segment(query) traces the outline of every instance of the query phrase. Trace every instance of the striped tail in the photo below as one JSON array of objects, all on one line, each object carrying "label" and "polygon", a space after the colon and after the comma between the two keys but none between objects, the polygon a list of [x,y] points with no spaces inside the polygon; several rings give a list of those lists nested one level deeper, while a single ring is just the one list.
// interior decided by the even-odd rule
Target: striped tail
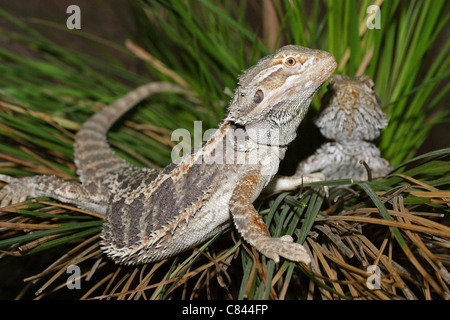
[{"label": "striped tail", "polygon": [[161,92],[187,92],[186,90],[175,84],[160,82],[155,82],[139,87],[132,91],[94,115],[86,121],[76,135],[74,150],[75,162],[81,183],[92,182],[100,183],[108,173],[130,166],[126,161],[116,155],[111,149],[107,141],[106,135],[111,126],[125,113],[148,96]]}]

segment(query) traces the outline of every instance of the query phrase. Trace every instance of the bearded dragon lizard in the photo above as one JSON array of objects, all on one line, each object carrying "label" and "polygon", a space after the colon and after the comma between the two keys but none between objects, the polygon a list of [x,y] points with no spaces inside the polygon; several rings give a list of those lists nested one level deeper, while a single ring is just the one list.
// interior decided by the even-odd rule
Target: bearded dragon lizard
[{"label": "bearded dragon lizard", "polygon": [[307,174],[314,172],[321,172],[329,179],[338,179],[351,178],[362,181],[369,179],[368,171],[361,161],[366,163],[370,170],[371,178],[377,178],[382,177],[389,173],[392,169],[388,161],[380,156],[380,151],[371,141],[378,137],[381,131],[387,124],[386,118],[381,109],[381,101],[374,89],[374,83],[370,77],[365,75],[353,78],[341,75],[335,75],[330,80],[327,93],[323,97],[321,112],[315,123],[324,137],[335,141],[325,143],[317,149],[315,153],[300,163],[297,169],[296,175]]},{"label": "bearded dragon lizard", "polygon": [[280,256],[295,261],[309,263],[310,258],[303,246],[293,241],[292,237],[272,238],[266,226],[252,204],[277,171],[288,145],[296,136],[296,131],[313,97],[322,84],[329,78],[336,68],[336,62],[333,56],[326,52],[292,45],[283,47],[271,55],[265,57],[241,75],[226,114],[215,133],[200,147],[160,170],[134,167],[115,155],[108,145],[106,135],[112,124],[136,104],[149,95],[162,91],[183,92],[179,87],[168,83],[152,83],[138,88],[91,117],[77,133],[74,147],[75,163],[81,184],[66,182],[54,176],[34,176],[17,179],[2,175],[0,179],[9,183],[0,192],[1,206],[23,201],[27,198],[47,196],[104,215],[101,246],[108,256],[117,263],[128,264],[138,264],[156,261],[173,256],[205,241],[233,223],[242,237],[264,255],[278,262]]}]

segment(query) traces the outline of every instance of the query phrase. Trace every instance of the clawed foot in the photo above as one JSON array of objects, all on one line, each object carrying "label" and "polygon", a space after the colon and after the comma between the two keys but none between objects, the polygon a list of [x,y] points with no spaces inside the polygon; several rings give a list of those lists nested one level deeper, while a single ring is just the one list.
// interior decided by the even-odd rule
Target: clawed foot
[{"label": "clawed foot", "polygon": [[33,189],[27,182],[27,178],[20,179],[11,177],[6,175],[0,174],[0,180],[9,183],[0,190],[0,207],[4,207],[15,203],[19,203],[24,201],[32,195]]},{"label": "clawed foot", "polygon": [[277,264],[279,261],[279,257],[281,256],[289,260],[296,262],[302,262],[309,265],[311,261],[311,259],[304,247],[300,244],[293,242],[293,238],[289,235],[285,235],[280,238],[268,238],[261,241],[256,248],[262,253],[269,258],[273,259]]}]

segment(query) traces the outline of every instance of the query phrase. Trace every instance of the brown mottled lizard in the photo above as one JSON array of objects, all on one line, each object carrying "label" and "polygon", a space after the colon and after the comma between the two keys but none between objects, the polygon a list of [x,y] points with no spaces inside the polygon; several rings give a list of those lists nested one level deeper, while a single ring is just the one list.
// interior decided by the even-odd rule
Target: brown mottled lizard
[{"label": "brown mottled lizard", "polygon": [[307,174],[314,172],[322,172],[328,180],[350,178],[361,181],[368,180],[368,171],[361,161],[366,162],[372,178],[381,178],[390,172],[392,168],[386,159],[381,158],[379,149],[371,141],[378,137],[381,131],[387,124],[386,118],[381,109],[381,101],[374,89],[374,83],[370,77],[365,75],[353,78],[341,75],[334,75],[330,80],[327,93],[323,96],[322,110],[315,123],[324,137],[334,141],[325,143],[317,149],[315,153],[300,163],[297,169],[296,175]]},{"label": "brown mottled lizard", "polygon": [[291,237],[272,238],[266,226],[252,204],[276,172],[288,145],[296,136],[296,130],[316,92],[335,70],[336,62],[333,56],[327,52],[296,46],[285,46],[271,55],[265,57],[242,74],[227,112],[214,134],[200,147],[160,170],[134,167],[115,155],[107,143],[106,133],[114,122],[141,100],[151,94],[162,91],[183,92],[178,86],[166,83],[152,83],[138,88],[91,117],[76,134],[74,153],[77,170],[81,183],[66,182],[54,176],[35,176],[16,179],[1,174],[0,179],[9,183],[0,192],[1,206],[22,201],[26,198],[48,196],[105,215],[102,234],[102,248],[116,263],[131,264],[146,263],[170,257],[205,241],[234,222],[236,228],[244,239],[262,253],[278,262],[280,256],[295,261],[310,262],[310,258],[302,245],[295,243]]}]

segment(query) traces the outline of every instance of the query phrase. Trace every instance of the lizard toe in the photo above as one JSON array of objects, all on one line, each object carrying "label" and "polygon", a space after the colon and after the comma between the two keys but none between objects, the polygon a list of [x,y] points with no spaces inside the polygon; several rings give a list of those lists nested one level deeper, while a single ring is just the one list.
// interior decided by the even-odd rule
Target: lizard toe
[{"label": "lizard toe", "polygon": [[16,178],[6,175],[2,174],[0,174],[0,181],[5,181],[3,182],[11,183],[19,180],[20,179]]},{"label": "lizard toe", "polygon": [[293,242],[286,242],[281,240],[279,241],[283,244],[279,246],[278,250],[278,254],[283,257],[289,260],[296,262],[303,262],[308,265],[311,263],[311,259],[305,248],[301,245],[297,243]]},{"label": "lizard toe", "polygon": [[12,193],[9,192],[9,190],[8,186],[7,186],[3,188],[0,193],[0,201],[1,199],[0,206],[3,207],[4,207],[8,205],[12,202]]},{"label": "lizard toe", "polygon": [[[27,183],[27,178],[20,179],[8,177],[9,176],[0,175],[0,180],[6,181],[10,181],[9,185],[4,186],[0,192],[0,206],[3,207],[7,206],[11,204],[18,203],[22,202],[32,195],[32,191]],[[10,178],[8,179],[4,177]]]},{"label": "lizard toe", "polygon": [[312,261],[306,250],[302,245],[294,242],[291,236],[286,235],[279,238],[268,238],[264,240],[256,246],[259,251],[269,258],[273,259],[278,264],[280,256],[289,260],[296,262],[303,262],[308,265]]},{"label": "lizard toe", "polygon": [[288,235],[285,235],[279,238],[279,239],[284,242],[293,242],[293,240],[292,236]]}]

